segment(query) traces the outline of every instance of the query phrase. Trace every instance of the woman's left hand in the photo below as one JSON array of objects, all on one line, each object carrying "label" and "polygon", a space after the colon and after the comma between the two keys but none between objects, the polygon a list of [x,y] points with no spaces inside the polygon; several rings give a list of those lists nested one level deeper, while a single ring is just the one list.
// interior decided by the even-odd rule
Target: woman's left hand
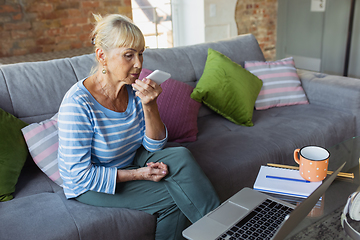
[{"label": "woman's left hand", "polygon": [[133,88],[137,90],[135,94],[142,100],[142,104],[147,105],[156,102],[157,97],[161,94],[162,90],[162,89],[158,84],[151,80],[146,78],[143,80],[136,80],[134,84],[132,84]]}]

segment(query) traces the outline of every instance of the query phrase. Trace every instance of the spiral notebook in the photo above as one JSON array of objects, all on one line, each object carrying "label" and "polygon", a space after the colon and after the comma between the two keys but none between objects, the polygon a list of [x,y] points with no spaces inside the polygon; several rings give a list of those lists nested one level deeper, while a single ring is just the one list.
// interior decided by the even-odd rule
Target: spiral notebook
[{"label": "spiral notebook", "polygon": [[317,188],[321,185],[322,181],[316,182],[311,182],[306,180],[302,178],[298,170],[288,169],[266,166],[261,166],[261,167],[256,180],[252,189],[267,193],[283,195],[300,198],[306,198]]}]

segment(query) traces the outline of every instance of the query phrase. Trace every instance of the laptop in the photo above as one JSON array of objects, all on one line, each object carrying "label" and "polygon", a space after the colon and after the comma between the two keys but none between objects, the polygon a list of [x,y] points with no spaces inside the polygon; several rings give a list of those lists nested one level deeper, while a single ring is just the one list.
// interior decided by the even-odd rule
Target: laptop
[{"label": "laptop", "polygon": [[226,201],[217,208],[184,230],[182,233],[184,237],[190,240],[209,240],[214,239],[218,240],[241,239],[270,239],[275,240],[284,239],[307,215],[312,209],[339,173],[346,163],[345,161],[332,175],[327,177],[324,181],[309,197],[304,200],[296,208],[294,205],[249,188],[244,188]]}]

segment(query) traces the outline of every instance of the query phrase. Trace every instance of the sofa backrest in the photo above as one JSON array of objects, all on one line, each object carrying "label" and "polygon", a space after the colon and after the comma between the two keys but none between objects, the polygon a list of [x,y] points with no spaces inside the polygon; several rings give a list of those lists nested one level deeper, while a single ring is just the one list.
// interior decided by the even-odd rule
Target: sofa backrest
[{"label": "sofa backrest", "polygon": [[204,43],[195,45],[163,49],[149,49],[145,50],[143,67],[152,70],[159,69],[171,73],[173,79],[180,81],[185,82],[194,87],[201,76],[203,72],[207,58],[208,48],[211,48],[222,53],[228,57],[233,61],[243,66],[244,66],[244,61],[264,61],[265,59],[256,39],[252,34],[247,34],[243,35],[240,35],[230,39],[216,42]]},{"label": "sofa backrest", "polygon": [[95,62],[93,55],[84,55],[79,57],[59,59],[40,62],[33,62],[4,65],[0,66],[0,108],[1,108],[28,123],[37,122],[50,118],[57,112],[63,97],[66,92],[75,82],[80,80],[87,76]]},{"label": "sofa backrest", "polygon": [[[95,63],[95,58],[94,54],[89,54],[76,57],[52,60],[41,62],[22,63],[0,66],[0,108],[1,108],[28,123],[38,122],[50,118],[57,112],[63,97],[66,92],[73,84],[89,75],[91,69]],[[254,36],[250,34],[245,34],[228,40],[166,49],[147,49],[144,53],[144,60],[143,67],[152,70],[159,69],[171,73],[172,78],[186,83],[194,87],[202,75],[207,57],[208,48],[212,48],[222,53],[235,62],[243,66],[245,60],[249,61],[254,60],[264,61],[264,57],[258,44]]]}]

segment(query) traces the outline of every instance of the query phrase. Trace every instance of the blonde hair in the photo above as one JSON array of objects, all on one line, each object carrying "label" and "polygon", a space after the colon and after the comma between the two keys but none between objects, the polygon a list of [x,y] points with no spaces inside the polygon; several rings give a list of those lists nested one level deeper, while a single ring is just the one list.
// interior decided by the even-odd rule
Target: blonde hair
[{"label": "blonde hair", "polygon": [[98,14],[93,14],[94,17],[97,23],[92,33],[92,41],[96,48],[100,48],[107,52],[112,49],[120,47],[131,47],[129,48],[145,47],[145,40],[143,35],[140,29],[130,19],[125,16],[118,14],[111,14],[104,17]]}]

